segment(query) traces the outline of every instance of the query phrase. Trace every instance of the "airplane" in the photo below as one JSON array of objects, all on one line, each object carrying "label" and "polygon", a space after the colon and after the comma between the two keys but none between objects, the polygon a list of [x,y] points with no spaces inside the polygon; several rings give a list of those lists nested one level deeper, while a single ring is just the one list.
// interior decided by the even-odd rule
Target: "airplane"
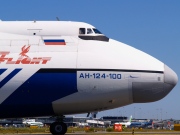
[{"label": "airplane", "polygon": [[23,119],[23,122],[21,123],[26,124],[31,122],[35,122],[35,119]]},{"label": "airplane", "polygon": [[96,28],[88,23],[68,21],[0,21],[0,113],[0,118],[15,118],[19,117],[26,118],[44,116],[54,116],[57,120],[50,125],[50,132],[54,135],[61,135],[65,134],[67,130],[67,126],[63,121],[64,116],[70,114],[87,113],[96,112],[119,107],[135,103],[144,103],[157,101],[165,97],[176,85],[178,81],[178,77],[172,69],[162,62],[146,53],[126,44],[120,42],[107,37]]},{"label": "airplane", "polygon": [[127,127],[131,125],[132,115],[131,115],[128,121],[129,122],[121,122],[117,123],[120,124],[125,127]]},{"label": "airplane", "polygon": [[43,127],[45,125],[41,122],[36,122],[35,119],[24,119],[22,123],[28,126],[34,126]]},{"label": "airplane", "polygon": [[29,126],[33,126],[44,127],[44,124],[41,122],[30,122],[25,125]]},{"label": "airplane", "polygon": [[152,124],[153,120],[150,120],[146,122],[133,122],[127,127],[131,127],[129,128],[134,127],[143,128],[147,127],[151,125],[152,127]]}]

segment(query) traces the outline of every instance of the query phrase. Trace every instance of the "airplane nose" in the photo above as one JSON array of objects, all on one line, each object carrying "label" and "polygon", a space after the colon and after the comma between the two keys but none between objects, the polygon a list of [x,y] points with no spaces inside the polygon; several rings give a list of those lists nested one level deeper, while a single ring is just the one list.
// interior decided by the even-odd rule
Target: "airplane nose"
[{"label": "airplane nose", "polygon": [[176,73],[170,68],[166,65],[164,67],[164,82],[173,86],[173,87],[177,84],[178,80],[178,77]]},{"label": "airplane nose", "polygon": [[153,102],[159,100],[163,98],[174,88],[178,81],[178,77],[176,73],[170,68],[166,65],[164,65],[164,81],[162,82],[155,81],[153,82],[149,81],[145,82],[134,82],[132,83],[133,101],[135,103]]}]

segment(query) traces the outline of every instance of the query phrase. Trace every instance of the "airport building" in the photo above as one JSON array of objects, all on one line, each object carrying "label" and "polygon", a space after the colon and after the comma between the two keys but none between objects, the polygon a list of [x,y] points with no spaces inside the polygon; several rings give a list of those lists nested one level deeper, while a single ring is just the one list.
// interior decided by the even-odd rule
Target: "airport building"
[{"label": "airport building", "polygon": [[[67,116],[64,118],[64,122],[66,123],[68,127],[70,126],[74,126],[83,127],[89,125],[87,126],[100,127],[108,127],[114,125],[114,123],[122,122],[126,122],[128,121],[128,117],[110,116],[104,116],[98,119],[99,118],[95,118],[93,119],[89,117],[81,117],[71,116]],[[180,124],[180,120],[168,119],[166,120],[153,120],[153,127],[151,125],[150,128],[159,128],[159,129],[172,128],[174,124]],[[21,127],[25,127],[25,125],[23,123],[24,120],[28,120],[28,119],[24,119],[16,118],[18,119],[13,118],[15,119],[0,119],[0,125],[3,126],[10,127],[8,126]],[[37,122],[41,122],[45,125],[43,126],[48,126],[55,121],[56,121],[56,118],[52,117],[39,117],[37,118],[31,118],[29,119],[34,119]],[[149,121],[150,120],[144,119],[132,119],[132,123],[137,123],[141,122],[141,123]]]},{"label": "airport building", "polygon": [[111,125],[118,122],[122,122],[127,121],[128,117],[116,116],[104,116],[99,119],[102,121],[111,121]]},{"label": "airport building", "polygon": [[[126,122],[127,118],[128,117],[111,116],[106,116],[99,118],[101,119],[96,118],[94,119],[90,117],[81,117],[71,116],[67,116],[64,118],[64,122],[68,125],[66,126],[83,126],[87,125],[96,126],[108,126],[112,125],[117,122],[121,122],[125,120]],[[18,119],[0,119],[0,125],[5,126],[5,125],[8,126],[6,125],[12,126],[10,125],[15,125],[24,126],[22,125],[21,125],[25,119],[20,119],[20,118]],[[36,122],[41,122],[45,124],[45,125],[49,125],[55,121],[56,121],[56,118],[52,117],[39,117],[37,118],[29,118],[31,119],[35,119]]]}]

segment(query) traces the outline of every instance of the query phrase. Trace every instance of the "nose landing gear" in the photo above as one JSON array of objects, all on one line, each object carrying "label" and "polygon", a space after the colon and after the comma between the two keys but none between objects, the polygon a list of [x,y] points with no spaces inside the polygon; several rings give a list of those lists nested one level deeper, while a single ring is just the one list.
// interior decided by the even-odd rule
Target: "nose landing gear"
[{"label": "nose landing gear", "polygon": [[55,122],[51,124],[50,127],[50,132],[54,135],[64,135],[67,131],[67,125],[65,123],[61,122]]},{"label": "nose landing gear", "polygon": [[52,123],[50,126],[50,132],[54,135],[64,135],[67,131],[67,126],[63,121],[62,123],[62,118],[58,119],[57,120],[57,121]]}]

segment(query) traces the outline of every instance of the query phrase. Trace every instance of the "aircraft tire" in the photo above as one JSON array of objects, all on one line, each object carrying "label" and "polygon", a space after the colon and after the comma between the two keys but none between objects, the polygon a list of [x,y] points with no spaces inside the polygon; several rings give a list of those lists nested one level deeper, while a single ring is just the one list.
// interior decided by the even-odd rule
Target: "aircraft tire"
[{"label": "aircraft tire", "polygon": [[65,123],[61,122],[55,122],[51,124],[50,127],[50,132],[54,135],[64,135],[67,131],[67,125]]}]

